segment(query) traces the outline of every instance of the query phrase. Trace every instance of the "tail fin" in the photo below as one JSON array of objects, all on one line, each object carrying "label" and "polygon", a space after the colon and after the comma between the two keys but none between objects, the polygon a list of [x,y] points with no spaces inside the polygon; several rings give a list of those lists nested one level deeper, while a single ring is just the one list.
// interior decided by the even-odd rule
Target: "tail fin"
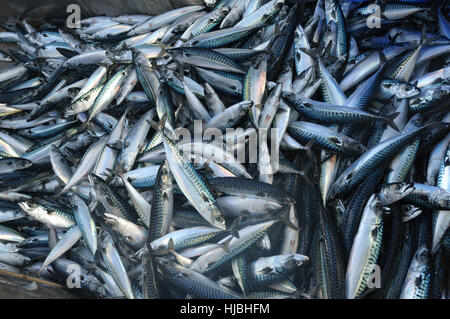
[{"label": "tail fin", "polygon": [[317,137],[315,137],[309,141],[304,147],[304,150],[308,150],[308,151],[312,149],[312,148],[315,144],[317,140]]},{"label": "tail fin", "polygon": [[386,115],[385,120],[388,126],[392,127],[392,128],[398,132],[400,132],[400,130],[394,121],[394,119],[401,113],[397,112],[395,112]]},{"label": "tail fin", "polygon": [[176,259],[179,264],[185,267],[189,267],[192,263],[193,261],[190,259],[181,255],[175,251],[174,246],[173,240],[171,237],[168,244],[168,252]]},{"label": "tail fin", "polygon": [[57,47],[56,50],[62,55],[67,58],[71,58],[79,54],[77,51],[72,50],[64,48]]},{"label": "tail fin", "polygon": [[[160,41],[155,41],[155,45],[156,44],[161,47],[162,51],[162,52],[167,53],[168,50],[172,48],[171,47]],[[160,52],[160,54],[158,56],[162,54]]]},{"label": "tail fin", "polygon": [[388,46],[395,44],[396,40],[402,33],[402,31],[398,30],[400,31],[398,31],[391,37],[389,37],[390,41],[388,44]]},{"label": "tail fin", "polygon": [[309,50],[305,48],[299,48],[299,50],[300,50],[304,53],[311,57],[311,58],[316,59],[317,57],[317,52],[315,51]]},{"label": "tail fin", "polygon": [[162,132],[164,130],[167,119],[167,114],[165,113],[160,120],[160,122],[158,123],[152,120],[147,120],[147,122],[151,127],[157,131]]}]

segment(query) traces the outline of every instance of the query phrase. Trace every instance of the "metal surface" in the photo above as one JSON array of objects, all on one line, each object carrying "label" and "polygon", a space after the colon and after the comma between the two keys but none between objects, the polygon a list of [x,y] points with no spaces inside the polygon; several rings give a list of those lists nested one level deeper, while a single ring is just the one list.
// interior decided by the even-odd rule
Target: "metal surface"
[{"label": "metal surface", "polygon": [[69,4],[78,4],[81,9],[81,13],[82,17],[86,17],[98,15],[109,15],[132,14],[147,14],[154,15],[162,13],[175,8],[190,5],[203,5],[203,0],[55,0],[51,1],[35,0],[0,0],[0,20],[6,22],[13,22],[19,19],[26,17],[31,21],[37,21],[47,17],[61,17],[67,15],[66,9]]},{"label": "metal surface", "polygon": [[68,289],[60,288],[45,284],[41,283],[36,283],[35,287],[31,288],[33,281],[23,278],[19,278],[14,276],[10,276],[2,274],[0,274],[0,299],[72,299],[77,297],[73,292]]}]

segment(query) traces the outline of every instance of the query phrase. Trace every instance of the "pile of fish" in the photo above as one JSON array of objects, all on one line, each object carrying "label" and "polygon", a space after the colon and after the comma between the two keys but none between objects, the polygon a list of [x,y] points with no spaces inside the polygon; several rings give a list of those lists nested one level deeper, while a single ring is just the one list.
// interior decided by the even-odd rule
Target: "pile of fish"
[{"label": "pile of fish", "polygon": [[[1,24],[0,43],[6,44],[0,60],[10,62],[0,73],[0,272],[21,273],[60,283],[82,297],[105,298],[449,298],[450,294],[450,39],[449,8],[437,1],[371,1],[205,0],[203,5],[178,8],[157,16],[137,14],[92,17],[81,20],[78,28],[68,28],[65,17],[44,19],[37,24],[22,18],[15,25]],[[197,138],[210,129],[225,135]],[[180,131],[196,137],[181,139]]]}]

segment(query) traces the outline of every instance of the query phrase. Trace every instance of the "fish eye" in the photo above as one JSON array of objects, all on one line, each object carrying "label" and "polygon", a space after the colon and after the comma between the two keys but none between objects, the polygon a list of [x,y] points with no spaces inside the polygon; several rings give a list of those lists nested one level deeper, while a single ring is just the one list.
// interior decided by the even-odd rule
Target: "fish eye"
[{"label": "fish eye", "polygon": [[224,220],[221,216],[217,216],[216,218],[215,216],[215,221],[222,223]]}]

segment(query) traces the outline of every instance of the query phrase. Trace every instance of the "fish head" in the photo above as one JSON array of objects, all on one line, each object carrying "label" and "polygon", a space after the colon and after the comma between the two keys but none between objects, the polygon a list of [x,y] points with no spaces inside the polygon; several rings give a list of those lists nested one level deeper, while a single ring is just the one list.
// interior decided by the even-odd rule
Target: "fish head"
[{"label": "fish head", "polygon": [[209,222],[215,227],[224,230],[226,230],[226,225],[225,220],[222,216],[221,212],[218,207],[213,207],[211,211],[211,217],[209,220]]},{"label": "fish head", "polygon": [[164,257],[156,257],[156,263],[158,267],[164,275],[175,275],[178,273],[179,273],[176,268],[177,268],[177,266],[174,261]]},{"label": "fish head", "polygon": [[[24,169],[32,166],[33,164],[33,162],[29,160],[20,158],[11,158],[5,157],[2,161],[7,167],[15,170]],[[54,146],[54,145],[55,144],[51,145]]]},{"label": "fish head", "polygon": [[401,208],[402,216],[402,220],[403,222],[407,222],[415,218],[421,214],[422,212],[423,211],[419,208],[412,205],[402,205]]},{"label": "fish head", "polygon": [[346,144],[345,142],[346,147],[345,150],[346,154],[348,152],[349,154],[360,155],[367,151],[367,148],[359,142],[355,140],[351,139],[349,139]]},{"label": "fish head", "polygon": [[309,261],[309,257],[304,255],[298,254],[294,254],[292,258],[292,262],[294,263],[296,267],[298,267],[305,263]]},{"label": "fish head", "polygon": [[85,276],[82,274],[80,274],[80,279],[83,283],[83,286],[86,286],[87,288],[91,293],[99,298],[108,298],[108,294],[105,288],[97,278],[92,275],[89,275]]},{"label": "fish head", "polygon": [[46,212],[43,208],[36,204],[31,202],[32,201],[21,201],[23,202],[19,202],[18,205],[22,210],[31,216],[44,215]]},{"label": "fish head", "polygon": [[210,22],[213,22],[217,20],[219,20],[223,18],[229,14],[231,10],[231,7],[227,6],[223,7],[218,11],[216,16],[214,20],[214,18],[209,19],[213,21]]},{"label": "fish head", "polygon": [[124,62],[131,62],[132,60],[132,54],[130,54],[130,51],[126,50],[109,50],[108,52],[107,50],[106,59],[104,60],[108,60]]},{"label": "fish head", "polygon": [[401,99],[409,98],[414,97],[420,94],[420,89],[413,85],[409,83],[403,83],[398,89],[396,93],[396,96]]},{"label": "fish head", "polygon": [[300,266],[309,260],[310,259],[306,256],[299,254],[289,254],[287,255],[280,256],[282,257],[281,262],[282,268],[281,266],[278,270],[276,266],[277,271],[282,272],[288,270],[293,270]]},{"label": "fish head", "polygon": [[343,193],[344,193],[350,183],[350,182],[352,175],[351,173],[345,173],[347,174],[342,174],[335,182],[330,189],[328,193],[327,199],[328,201],[336,199]]},{"label": "fish head", "polygon": [[291,103],[293,103],[295,100],[295,93],[291,92],[282,92],[282,98]]},{"label": "fish head", "polygon": [[409,194],[414,191],[414,187],[412,183],[392,183],[386,185],[382,187],[379,193],[379,197],[383,206],[387,206],[392,204],[400,200]]}]

